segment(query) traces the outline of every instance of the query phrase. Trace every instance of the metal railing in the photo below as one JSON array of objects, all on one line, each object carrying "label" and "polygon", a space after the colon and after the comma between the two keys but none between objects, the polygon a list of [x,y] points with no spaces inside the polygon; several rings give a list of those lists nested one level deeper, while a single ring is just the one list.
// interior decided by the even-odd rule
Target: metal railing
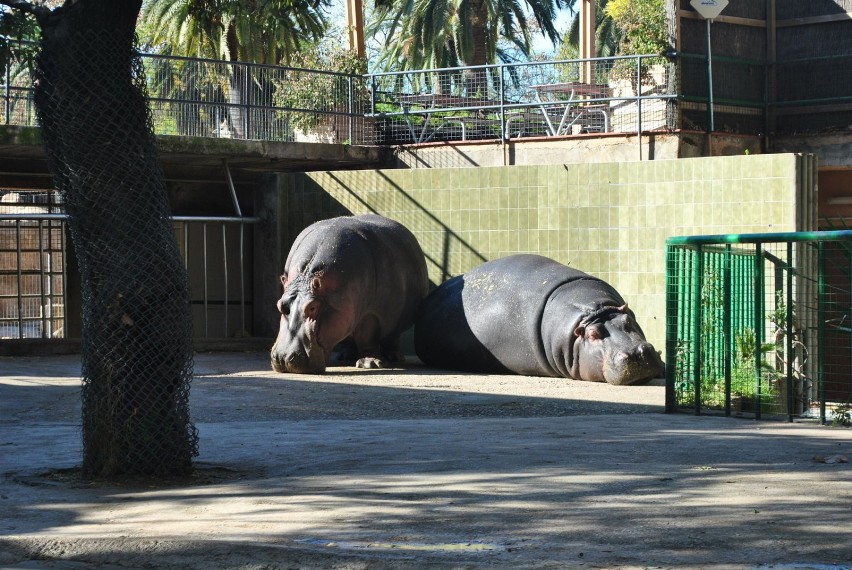
[{"label": "metal railing", "polygon": [[[299,68],[149,54],[143,54],[151,110],[156,134],[239,139],[370,144],[406,144],[431,141],[502,139],[535,136],[560,136],[596,132],[637,132],[673,128],[671,110],[675,100],[673,63],[657,56],[640,56],[533,62],[360,75]],[[3,88],[3,124],[29,126],[37,125],[28,65],[36,44],[7,42]],[[592,91],[570,87],[582,84],[595,86]]]},{"label": "metal railing", "polygon": [[0,208],[0,339],[48,338],[66,338],[66,259],[64,215],[47,213],[37,214],[20,213],[14,214],[4,214]]},{"label": "metal railing", "polygon": [[[66,317],[70,308],[67,272],[66,214],[52,213],[0,213],[0,338],[9,339],[41,338],[52,339],[79,335],[79,331],[69,331]],[[220,339],[250,336],[253,328],[252,235],[251,227],[258,219],[249,217],[201,217],[181,216],[172,218],[177,242],[188,271],[193,319],[194,338],[199,339]]]},{"label": "metal railing", "polygon": [[817,418],[824,423],[845,413],[852,400],[852,230],[802,233],[680,237],[667,239],[667,411],[690,410],[697,414],[710,413],[761,418]]}]

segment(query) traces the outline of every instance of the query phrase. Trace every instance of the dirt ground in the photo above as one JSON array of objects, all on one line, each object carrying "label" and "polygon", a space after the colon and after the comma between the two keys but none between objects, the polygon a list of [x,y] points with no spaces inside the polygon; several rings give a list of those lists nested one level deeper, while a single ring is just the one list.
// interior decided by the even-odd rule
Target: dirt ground
[{"label": "dirt ground", "polygon": [[201,436],[197,472],[190,480],[115,484],[82,482],[75,473],[81,457],[78,357],[0,358],[0,569],[172,569],[622,568],[685,568],[852,569],[852,463],[852,430],[805,422],[781,423],[663,413],[664,389],[661,379],[647,386],[620,387],[558,379],[448,373],[413,364],[381,371],[338,367],[321,376],[273,374],[263,353],[198,354],[191,396],[192,415]]}]

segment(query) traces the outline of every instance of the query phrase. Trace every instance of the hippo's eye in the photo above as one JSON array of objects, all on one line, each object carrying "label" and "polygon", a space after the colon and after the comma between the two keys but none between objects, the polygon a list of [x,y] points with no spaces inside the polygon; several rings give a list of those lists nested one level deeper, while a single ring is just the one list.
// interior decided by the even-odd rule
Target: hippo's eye
[{"label": "hippo's eye", "polygon": [[278,305],[278,309],[281,314],[285,316],[285,317],[289,315],[290,309],[290,303],[282,300],[279,300]]}]

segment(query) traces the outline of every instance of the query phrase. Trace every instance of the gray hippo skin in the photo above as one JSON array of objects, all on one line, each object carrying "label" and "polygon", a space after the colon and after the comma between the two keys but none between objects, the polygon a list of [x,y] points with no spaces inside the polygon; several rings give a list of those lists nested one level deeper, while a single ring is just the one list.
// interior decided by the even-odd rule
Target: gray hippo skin
[{"label": "gray hippo skin", "polygon": [[323,373],[336,344],[346,341],[357,366],[364,368],[383,367],[386,361],[403,361],[398,345],[400,334],[413,324],[418,306],[428,291],[428,278],[424,255],[414,235],[398,222],[375,215],[363,215],[328,219],[311,224],[298,235],[289,253],[281,279],[284,291],[277,305],[281,316],[279,333],[271,352],[272,367],[276,372]]},{"label": "gray hippo skin", "polygon": [[431,293],[422,304],[415,327],[415,349],[419,358],[427,365],[450,369],[491,373],[515,373],[524,375],[560,377],[622,385],[636,384],[663,375],[663,365],[658,353],[646,339],[633,314],[617,291],[606,282],[542,256],[522,254],[487,262],[465,274],[448,280]]}]

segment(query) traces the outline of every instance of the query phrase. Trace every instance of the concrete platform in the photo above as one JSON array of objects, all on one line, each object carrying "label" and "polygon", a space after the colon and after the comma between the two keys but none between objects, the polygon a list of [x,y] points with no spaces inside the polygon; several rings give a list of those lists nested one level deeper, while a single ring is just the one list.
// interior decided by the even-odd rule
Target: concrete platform
[{"label": "concrete platform", "polygon": [[322,376],[273,374],[264,353],[198,354],[191,398],[192,414],[201,435],[197,472],[189,481],[122,485],[83,482],[74,474],[80,458],[78,357],[0,358],[0,568],[30,569],[231,568],[365,569],[370,568],[852,568],[852,464],[840,462],[852,454],[852,430],[805,423],[770,423],[729,418],[663,414],[663,382],[641,387],[618,387],[557,379],[448,373],[413,364],[393,370],[367,371],[338,366]]}]

